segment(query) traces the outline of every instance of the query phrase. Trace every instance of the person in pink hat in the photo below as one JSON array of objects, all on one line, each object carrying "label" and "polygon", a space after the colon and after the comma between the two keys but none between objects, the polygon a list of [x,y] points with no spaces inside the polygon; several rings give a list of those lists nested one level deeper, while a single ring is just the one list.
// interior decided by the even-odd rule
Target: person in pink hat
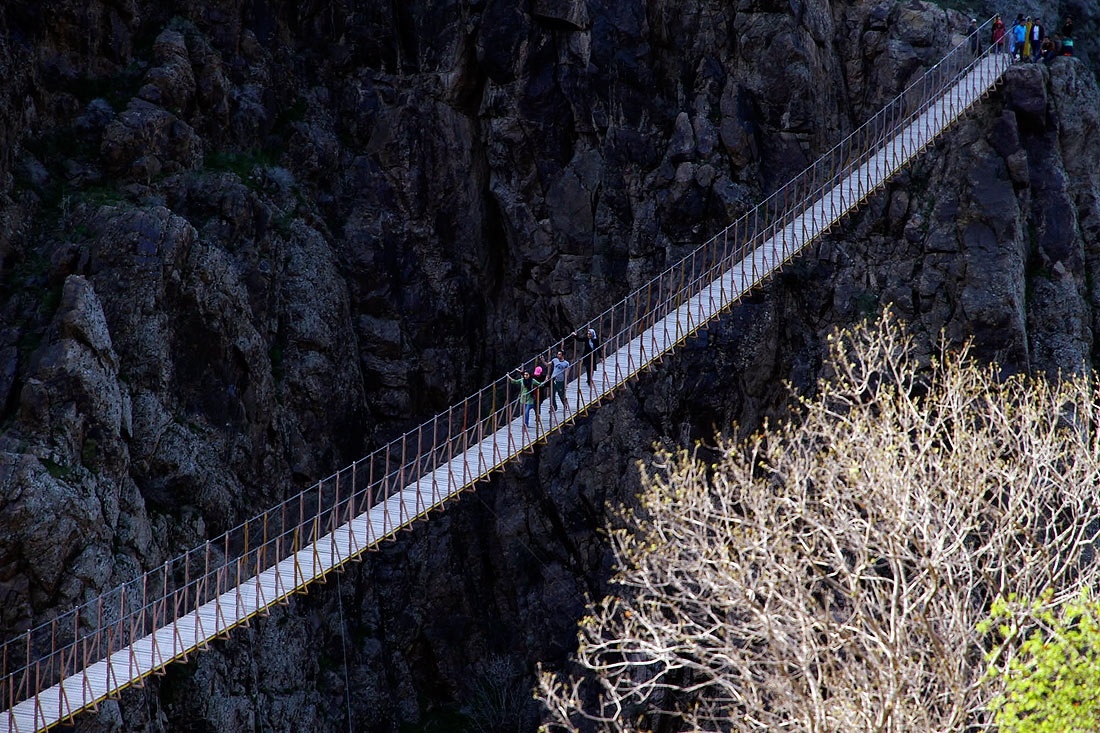
[{"label": "person in pink hat", "polygon": [[[533,371],[533,378],[538,381],[543,385],[548,385],[549,381],[549,370],[541,359],[539,358]],[[538,389],[537,387],[534,394],[535,400],[535,404],[536,418],[538,418],[542,400],[544,395],[544,388],[540,386]]]}]

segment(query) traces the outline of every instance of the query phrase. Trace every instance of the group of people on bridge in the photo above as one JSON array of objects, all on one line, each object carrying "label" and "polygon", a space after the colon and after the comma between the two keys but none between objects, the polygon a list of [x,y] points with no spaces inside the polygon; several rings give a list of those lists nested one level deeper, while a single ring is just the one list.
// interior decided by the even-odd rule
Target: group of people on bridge
[{"label": "group of people on bridge", "polygon": [[569,409],[565,386],[572,365],[565,357],[565,343],[571,340],[580,346],[579,364],[586,376],[589,389],[594,390],[593,374],[599,345],[597,332],[591,327],[584,329],[579,329],[562,340],[562,344],[548,364],[539,357],[533,370],[526,369],[509,374],[508,378],[511,383],[519,387],[518,403],[523,407],[524,426],[530,428],[530,414],[535,413],[536,424],[540,424],[539,406],[541,399],[541,389],[550,381],[551,415],[557,412],[557,402],[560,398],[564,416]]},{"label": "group of people on bridge", "polygon": [[1012,53],[1014,60],[1034,62],[1041,60],[1049,64],[1056,56],[1072,56],[1074,48],[1074,21],[1072,16],[1068,16],[1063,22],[1060,33],[1049,34],[1039,17],[1025,17],[1022,13],[1018,14],[1014,24],[1009,30],[999,14],[995,16],[992,25],[992,45],[995,53]]}]

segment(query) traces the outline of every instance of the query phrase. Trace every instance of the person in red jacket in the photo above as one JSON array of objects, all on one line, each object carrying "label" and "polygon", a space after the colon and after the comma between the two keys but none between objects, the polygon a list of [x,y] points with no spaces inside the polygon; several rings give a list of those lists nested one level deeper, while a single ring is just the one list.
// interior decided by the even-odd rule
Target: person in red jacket
[{"label": "person in red jacket", "polygon": [[995,47],[994,52],[999,53],[1004,52],[1006,32],[1006,28],[1004,23],[999,14],[994,17],[992,28],[992,42]]}]

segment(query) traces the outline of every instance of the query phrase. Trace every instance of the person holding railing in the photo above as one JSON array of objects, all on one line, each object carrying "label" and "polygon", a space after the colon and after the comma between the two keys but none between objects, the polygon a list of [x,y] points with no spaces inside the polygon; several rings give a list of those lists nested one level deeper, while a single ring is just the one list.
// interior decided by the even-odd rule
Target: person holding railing
[{"label": "person holding railing", "polygon": [[519,404],[523,406],[524,416],[524,427],[529,428],[530,414],[535,411],[536,425],[541,425],[541,419],[536,409],[536,390],[543,386],[544,382],[539,382],[534,379],[529,371],[523,370],[521,378],[515,378],[510,374],[508,378],[511,383],[520,387]]},{"label": "person holding railing", "polygon": [[587,382],[590,389],[595,389],[593,378],[593,374],[598,344],[598,338],[596,332],[593,328],[587,328],[586,332],[582,334],[579,328],[573,335],[574,340],[582,346],[582,354],[580,360],[581,365],[587,377]]}]

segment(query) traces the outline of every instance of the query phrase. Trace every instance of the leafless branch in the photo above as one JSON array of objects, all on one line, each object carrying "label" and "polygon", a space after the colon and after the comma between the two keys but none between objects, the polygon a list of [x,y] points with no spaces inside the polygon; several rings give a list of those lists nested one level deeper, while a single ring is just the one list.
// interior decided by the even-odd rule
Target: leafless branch
[{"label": "leafless branch", "polygon": [[1047,588],[1066,598],[1099,577],[1094,557],[1100,518],[1096,495],[1100,466],[1096,386],[1081,376],[1055,383],[1021,378],[998,379],[996,369],[971,363],[967,354],[943,350],[933,364],[919,367],[903,328],[887,317],[833,338],[827,378],[789,424],[766,428],[743,444],[721,443],[719,462],[709,467],[687,453],[660,455],[645,476],[641,509],[625,517],[629,529],[611,534],[617,563],[616,594],[593,606],[580,628],[576,663],[584,673],[570,678],[543,672],[539,695],[546,704],[548,730],[639,731],[653,729],[748,731],[960,731],[986,728],[993,683],[984,675],[988,642],[976,629],[997,595],[1036,596]]}]

